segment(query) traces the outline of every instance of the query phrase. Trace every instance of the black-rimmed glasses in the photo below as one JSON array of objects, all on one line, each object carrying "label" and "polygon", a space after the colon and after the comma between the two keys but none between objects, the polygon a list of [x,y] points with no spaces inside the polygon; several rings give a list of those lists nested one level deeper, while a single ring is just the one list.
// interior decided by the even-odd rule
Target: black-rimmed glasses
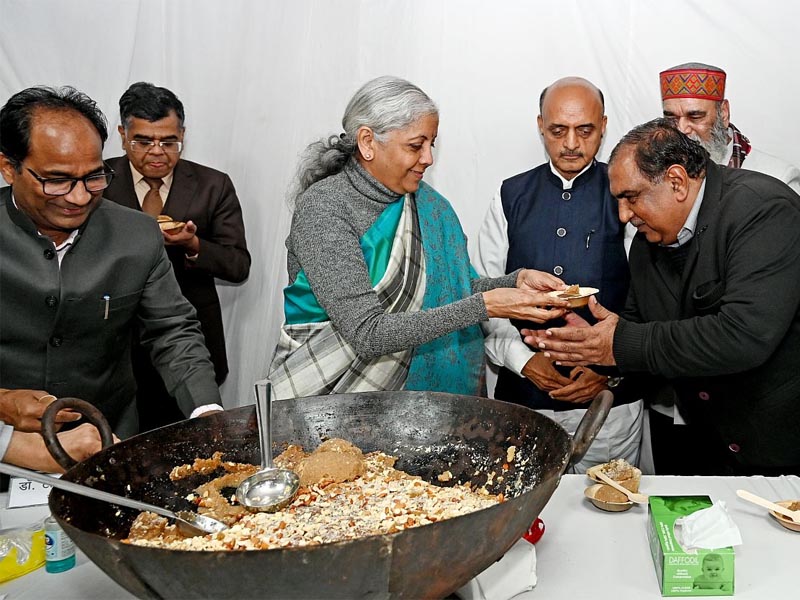
[{"label": "black-rimmed glasses", "polygon": [[176,154],[181,152],[183,143],[179,141],[147,140],[130,140],[128,143],[132,151],[139,153],[146,153],[154,149],[156,145],[161,148],[165,153]]},{"label": "black-rimmed glasses", "polygon": [[104,172],[91,174],[81,178],[68,178],[64,177],[52,178],[43,178],[29,168],[25,169],[42,184],[43,194],[53,196],[61,196],[69,194],[74,188],[79,181],[83,182],[85,188],[89,193],[93,193],[101,191],[107,188],[110,184],[115,174],[113,170],[109,169]]}]

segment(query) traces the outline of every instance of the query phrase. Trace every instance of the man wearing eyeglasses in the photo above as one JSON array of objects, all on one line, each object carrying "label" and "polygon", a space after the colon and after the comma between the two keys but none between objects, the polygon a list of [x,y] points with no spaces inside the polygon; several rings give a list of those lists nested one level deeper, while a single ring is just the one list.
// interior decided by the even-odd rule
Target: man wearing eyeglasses
[{"label": "man wearing eyeglasses", "polygon": [[[106,198],[156,217],[166,215],[177,221],[186,223],[181,231],[163,231],[164,243],[182,292],[196,310],[214,366],[217,383],[221,384],[227,376],[228,368],[221,309],[214,278],[236,283],[244,281],[249,274],[250,256],[247,250],[241,208],[232,182],[225,173],[181,158],[185,133],[183,104],[171,90],[140,81],[131,85],[119,100],[121,122],[119,130],[125,155],[107,161],[117,174],[105,194]],[[168,392],[146,353],[137,347],[134,351],[134,371],[139,390],[137,395],[140,420],[144,428],[153,428],[180,420],[183,416],[176,402]]]},{"label": "man wearing eyeglasses", "polygon": [[[15,94],[0,111],[0,172],[10,187],[0,188],[0,455],[3,461],[45,471],[61,471],[46,451],[39,429],[43,409],[57,397],[74,396],[90,401],[102,411],[120,438],[138,432],[135,402],[135,383],[131,368],[131,338],[136,330],[187,417],[196,408],[220,404],[219,392],[194,310],[181,294],[164,249],[161,233],[151,218],[101,199],[114,174],[102,161],[102,148],[107,137],[106,120],[92,99],[72,88],[35,87]],[[67,452],[80,461],[100,449],[99,436],[91,425],[86,424],[58,434]],[[72,421],[76,415],[62,414],[60,421]]]}]

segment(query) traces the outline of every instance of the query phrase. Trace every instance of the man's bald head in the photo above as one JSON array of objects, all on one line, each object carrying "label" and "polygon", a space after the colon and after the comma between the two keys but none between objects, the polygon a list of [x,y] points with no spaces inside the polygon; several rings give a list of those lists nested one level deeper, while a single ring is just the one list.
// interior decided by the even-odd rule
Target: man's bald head
[{"label": "man's bald head", "polygon": [[588,80],[584,78],[571,76],[562,78],[557,80],[542,90],[539,100],[539,106],[540,114],[542,114],[545,97],[549,91],[571,86],[582,87],[596,94],[604,113],[604,96],[601,90]]},{"label": "man's bald head", "polygon": [[598,151],[605,131],[607,119],[604,114],[604,100],[602,92],[593,84],[587,80],[579,77],[567,77],[558,80],[543,90],[540,99],[540,114],[537,120],[546,151],[554,168],[565,180],[572,180],[592,163]]}]

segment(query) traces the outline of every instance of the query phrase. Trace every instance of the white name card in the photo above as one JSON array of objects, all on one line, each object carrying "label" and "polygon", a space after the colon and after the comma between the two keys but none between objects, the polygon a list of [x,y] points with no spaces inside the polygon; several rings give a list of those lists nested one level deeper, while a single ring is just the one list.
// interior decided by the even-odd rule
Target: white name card
[{"label": "white name card", "polygon": [[50,491],[52,486],[19,477],[11,477],[9,485],[9,497],[8,508],[14,508],[41,505],[47,504]]}]

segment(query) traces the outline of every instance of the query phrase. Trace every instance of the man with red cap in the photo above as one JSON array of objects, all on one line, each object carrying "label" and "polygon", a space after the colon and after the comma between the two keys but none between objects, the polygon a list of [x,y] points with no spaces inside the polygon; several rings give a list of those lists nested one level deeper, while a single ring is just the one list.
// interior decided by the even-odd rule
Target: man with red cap
[{"label": "man with red cap", "polygon": [[778,158],[753,148],[750,142],[730,121],[730,105],[725,96],[726,72],[719,68],[705,63],[692,62],[675,66],[659,73],[663,112],[663,116],[672,120],[682,132],[701,144],[709,153],[713,162],[733,168],[744,168],[773,176],[790,186],[795,192],[800,193],[800,169]]}]

